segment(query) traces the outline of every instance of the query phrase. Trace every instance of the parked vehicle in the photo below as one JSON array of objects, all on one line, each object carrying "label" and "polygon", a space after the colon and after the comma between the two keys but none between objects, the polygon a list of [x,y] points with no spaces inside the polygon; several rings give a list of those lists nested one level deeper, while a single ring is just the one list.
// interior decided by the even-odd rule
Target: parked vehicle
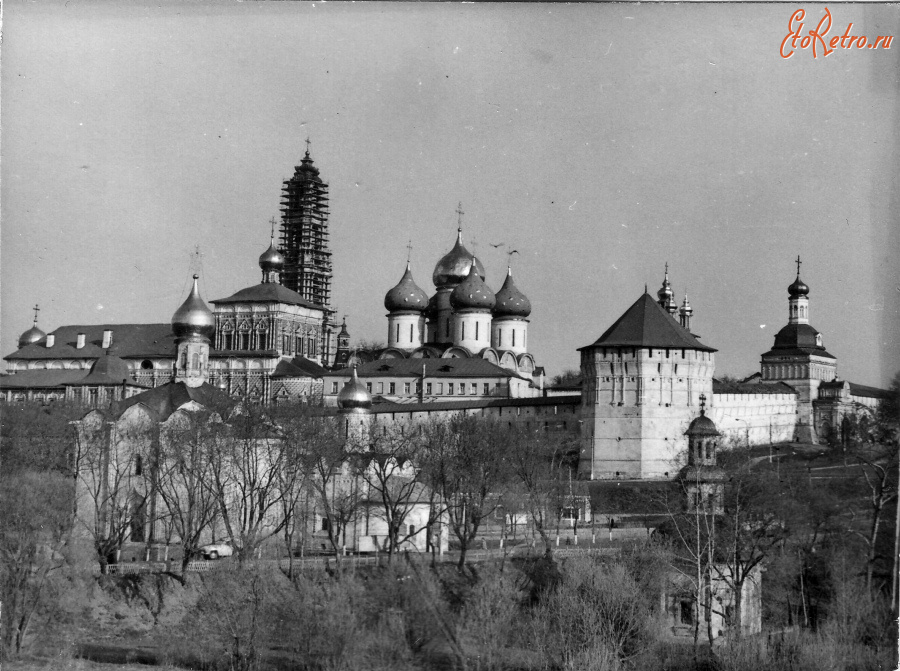
[{"label": "parked vehicle", "polygon": [[199,551],[205,560],[215,560],[220,558],[229,557],[234,554],[234,546],[226,542],[218,542],[202,546]]}]

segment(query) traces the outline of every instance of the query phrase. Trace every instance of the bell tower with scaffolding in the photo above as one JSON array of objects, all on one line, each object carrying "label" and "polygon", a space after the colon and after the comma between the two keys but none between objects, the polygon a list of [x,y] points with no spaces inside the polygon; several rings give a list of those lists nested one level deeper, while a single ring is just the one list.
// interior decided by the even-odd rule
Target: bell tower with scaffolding
[{"label": "bell tower with scaffolding", "polygon": [[300,166],[296,166],[294,175],[285,181],[282,187],[280,249],[286,260],[280,282],[284,286],[298,293],[312,304],[330,310],[332,269],[331,252],[329,248],[328,217],[328,184],[322,181],[309,153],[309,140],[307,139],[307,149]]}]

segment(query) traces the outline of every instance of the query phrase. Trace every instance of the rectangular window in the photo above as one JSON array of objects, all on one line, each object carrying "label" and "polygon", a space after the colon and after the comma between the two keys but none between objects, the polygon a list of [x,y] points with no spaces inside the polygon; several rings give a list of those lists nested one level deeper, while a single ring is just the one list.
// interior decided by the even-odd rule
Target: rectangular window
[{"label": "rectangular window", "polygon": [[335,381],[333,383],[332,381],[331,393],[334,394],[338,393],[338,390],[339,382]]},{"label": "rectangular window", "polygon": [[465,323],[462,323],[461,326],[461,340],[464,340],[465,338]]},{"label": "rectangular window", "polygon": [[389,394],[393,394],[392,395],[396,393],[396,383],[390,381],[389,386]]},{"label": "rectangular window", "polygon": [[410,323],[410,336],[409,334],[410,343],[412,343],[414,339],[414,325]]},{"label": "rectangular window", "polygon": [[428,382],[427,384],[426,382],[426,394],[430,395],[434,392],[432,392],[433,387],[432,383]]},{"label": "rectangular window", "polygon": [[330,521],[327,517],[323,517],[322,519],[321,526],[321,530],[324,531],[329,531],[330,527]]},{"label": "rectangular window", "polygon": [[470,395],[477,395],[477,383],[470,383]]},{"label": "rectangular window", "polygon": [[448,382],[448,394],[450,395],[454,395],[455,389],[454,390],[455,386],[454,383],[450,382],[449,384]]},{"label": "rectangular window", "polygon": [[483,386],[483,394],[486,396],[490,394],[490,383],[484,383]]},{"label": "rectangular window", "polygon": [[367,392],[371,394],[372,390],[372,383],[370,382],[366,382],[366,388]]},{"label": "rectangular window", "polygon": [[442,382],[438,382],[440,383],[437,383],[437,393],[439,394],[443,394],[444,392],[444,385]]},{"label": "rectangular window", "polygon": [[382,394],[384,391],[384,384],[383,382],[379,382],[377,386],[377,390],[379,394]]},{"label": "rectangular window", "polygon": [[514,328],[512,331],[512,346],[515,347],[516,343],[516,333]]},{"label": "rectangular window", "polygon": [[395,330],[396,335],[395,336],[395,340],[398,341],[399,341],[400,333],[400,324],[397,324]]},{"label": "rectangular window", "polygon": [[476,341],[479,337],[479,322],[476,322],[475,325],[476,326],[475,337]]},{"label": "rectangular window", "polygon": [[411,392],[411,383],[405,381],[404,386],[404,394],[410,394]]},{"label": "rectangular window", "polygon": [[689,600],[680,600],[680,624],[690,625],[693,624],[693,603]]}]

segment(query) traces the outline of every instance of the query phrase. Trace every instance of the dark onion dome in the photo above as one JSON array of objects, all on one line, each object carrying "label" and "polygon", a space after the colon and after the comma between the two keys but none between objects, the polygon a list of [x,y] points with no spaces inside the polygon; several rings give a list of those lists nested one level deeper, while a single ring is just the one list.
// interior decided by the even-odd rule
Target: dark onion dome
[{"label": "dark onion dome", "polygon": [[21,348],[38,342],[47,336],[42,330],[38,328],[35,320],[33,326],[21,334],[18,340],[18,347]]},{"label": "dark onion dome", "polygon": [[387,292],[384,299],[384,306],[389,312],[410,311],[425,311],[429,304],[429,299],[426,293],[414,283],[409,264],[408,262],[405,272],[399,283]]},{"label": "dark onion dome", "polygon": [[495,295],[485,283],[474,262],[470,267],[468,274],[462,282],[456,286],[450,295],[450,304],[455,310],[468,309],[482,309],[489,310],[494,308],[496,303]]},{"label": "dark onion dome", "polygon": [[309,153],[308,148],[304,157],[301,161],[301,166],[297,167],[297,172],[308,179],[319,182],[321,181],[319,174],[319,169],[315,167]]},{"label": "dark onion dome", "polygon": [[199,295],[198,284],[199,275],[193,274],[193,286],[189,296],[173,315],[171,322],[173,331],[177,338],[181,338],[196,335],[211,338],[215,331],[215,319],[213,314]]},{"label": "dark onion dome", "polygon": [[792,298],[797,298],[803,296],[807,296],[809,293],[809,287],[800,279],[798,274],[795,280],[788,288],[789,296]]},{"label": "dark onion dome", "polygon": [[460,283],[467,277],[470,267],[475,266],[477,272],[481,279],[485,279],[484,267],[476,257],[466,249],[462,242],[461,228],[459,229],[457,240],[453,248],[437,264],[433,273],[433,282],[436,287],[452,286]]},{"label": "dark onion dome", "polygon": [[497,293],[495,297],[496,301],[496,306],[494,309],[494,316],[499,317],[529,317],[531,310],[531,304],[527,297],[515,286],[511,272],[511,268],[508,268],[507,278],[501,288]]},{"label": "dark onion dome", "polygon": [[355,365],[352,370],[351,380],[346,383],[337,396],[337,404],[339,409],[346,410],[367,410],[371,408],[372,404],[372,397],[358,378]]},{"label": "dark onion dome", "polygon": [[717,436],[721,435],[718,431],[716,425],[710,418],[705,415],[705,411],[701,409],[701,414],[692,421],[684,435],[692,436]]},{"label": "dark onion dome", "polygon": [[259,258],[259,267],[265,272],[279,272],[283,269],[285,262],[284,256],[275,248],[274,239],[272,239],[269,247]]},{"label": "dark onion dome", "polygon": [[429,319],[433,319],[437,318],[439,311],[438,303],[439,301],[439,294],[434,294],[429,300],[426,308],[424,312],[424,316]]}]

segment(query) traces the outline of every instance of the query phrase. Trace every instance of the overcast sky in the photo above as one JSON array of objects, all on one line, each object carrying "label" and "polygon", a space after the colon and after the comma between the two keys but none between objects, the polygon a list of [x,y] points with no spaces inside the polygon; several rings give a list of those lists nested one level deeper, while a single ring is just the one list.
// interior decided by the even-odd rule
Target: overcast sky
[{"label": "overcast sky", "polygon": [[[301,159],[308,135],[313,158],[330,187],[334,303],[356,339],[386,340],[383,294],[401,278],[411,238],[413,277],[430,294],[433,265],[454,244],[457,202],[462,201],[465,243],[483,259],[492,289],[501,285],[509,248],[517,285],[532,301],[530,350],[551,375],[579,365],[576,348],[591,343],[648,287],[655,294],[667,261],[679,304],[687,289],[703,342],[717,349],[717,373],[751,374],[787,317],[787,292],[799,253],[810,292],[810,319],[837,360],[839,376],[863,384],[886,385],[900,364],[900,41],[888,49],[841,49],[815,60],[809,48],[783,60],[778,53],[795,5],[588,5],[199,3],[4,2],[2,67],[2,354],[10,354],[40,303],[40,325],[46,332],[65,324],[167,322],[187,292],[192,250],[201,247],[203,297],[220,298],[260,281],[257,257],[268,246],[269,218],[278,215],[281,184]],[[835,4],[831,33],[900,36],[900,6]],[[805,33],[824,15],[824,5],[799,5],[807,10]]]}]

